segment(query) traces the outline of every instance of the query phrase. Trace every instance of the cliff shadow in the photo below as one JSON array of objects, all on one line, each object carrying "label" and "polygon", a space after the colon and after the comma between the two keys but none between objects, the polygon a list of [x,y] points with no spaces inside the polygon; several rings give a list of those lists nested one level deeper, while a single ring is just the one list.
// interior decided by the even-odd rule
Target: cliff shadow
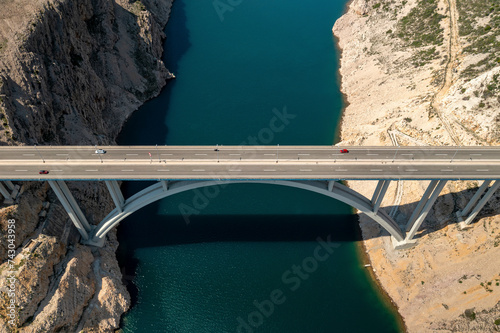
[{"label": "cliff shadow", "polygon": [[[168,111],[173,88],[175,85],[175,79],[170,79],[165,85],[158,96],[146,102],[136,111],[127,120],[117,138],[117,143],[121,145],[146,145],[165,144],[166,139],[168,132],[168,126],[165,120]],[[178,74],[179,67],[179,63],[191,46],[190,39],[190,34],[186,24],[187,18],[184,0],[176,0],[173,4],[169,20],[165,29],[166,38],[163,47],[164,51],[162,59],[168,69],[174,74]]]}]

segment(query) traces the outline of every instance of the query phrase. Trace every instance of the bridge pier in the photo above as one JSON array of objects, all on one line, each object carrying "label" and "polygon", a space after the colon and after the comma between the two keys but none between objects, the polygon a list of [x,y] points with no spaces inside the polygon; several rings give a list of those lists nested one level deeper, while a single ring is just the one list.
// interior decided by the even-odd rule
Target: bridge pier
[{"label": "bridge pier", "polygon": [[5,187],[1,181],[0,183],[0,192],[4,198],[4,203],[7,204],[12,204],[13,202],[13,198],[12,200],[11,194]]},{"label": "bridge pier", "polygon": [[377,213],[384,197],[390,184],[391,180],[379,180],[376,188],[372,197],[371,204],[372,202],[373,208],[373,213]]},{"label": "bridge pier", "polygon": [[91,227],[83,213],[80,208],[76,202],[65,182],[61,180],[48,180],[49,184],[68,214],[70,218],[82,237],[84,241],[89,240],[89,232],[91,231]]},{"label": "bridge pier", "polygon": [[18,194],[19,186],[15,186],[11,181],[3,181],[3,184],[0,180],[0,192],[4,198],[4,203],[9,205],[14,203],[14,200]]},{"label": "bridge pier", "polygon": [[[500,180],[496,180],[480,200],[479,199],[487,189],[492,180],[485,180],[466,206],[463,210],[456,213],[458,218],[460,222],[460,227],[463,229],[467,228],[472,222],[480,211],[492,196],[496,192],[500,186]],[[470,215],[464,220],[464,218],[470,211]]]},{"label": "bridge pier", "polygon": [[123,206],[125,201],[122,193],[118,184],[116,180],[106,180],[105,183],[111,195],[116,207],[120,213],[121,212],[123,211]]},{"label": "bridge pier", "polygon": [[407,224],[407,233],[405,238],[405,242],[409,242],[413,241],[413,238],[428,214],[434,203],[447,182],[447,180],[433,180],[429,185],[419,203],[414,211],[411,216]]}]

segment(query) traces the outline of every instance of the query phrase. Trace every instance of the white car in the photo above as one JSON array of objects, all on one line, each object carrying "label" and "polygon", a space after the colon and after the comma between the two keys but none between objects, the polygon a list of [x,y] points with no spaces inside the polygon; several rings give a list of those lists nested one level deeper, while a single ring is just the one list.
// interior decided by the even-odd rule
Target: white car
[{"label": "white car", "polygon": [[98,154],[105,154],[106,152],[106,151],[102,149],[99,149],[95,150],[95,153]]}]

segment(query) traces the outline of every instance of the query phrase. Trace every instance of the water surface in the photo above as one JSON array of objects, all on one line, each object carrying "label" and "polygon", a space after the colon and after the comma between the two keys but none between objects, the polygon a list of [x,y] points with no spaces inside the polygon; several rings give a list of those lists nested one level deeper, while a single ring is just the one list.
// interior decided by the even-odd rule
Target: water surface
[{"label": "water surface", "polygon": [[[373,287],[356,255],[355,242],[359,238],[357,223],[350,207],[320,195],[300,190],[269,185],[246,184],[217,187],[182,193],[145,208],[123,221],[119,229],[120,257],[135,305],[123,318],[124,332],[298,332],[398,332],[394,313],[383,303]],[[334,142],[342,107],[337,76],[338,59],[331,28],[342,12],[346,1],[324,0],[308,1],[262,0],[242,1],[220,16],[211,1],[176,0],[166,31],[165,62],[178,78],[169,83],[160,96],[145,104],[128,122],[119,139],[119,144],[216,145],[244,144],[301,145],[329,145]],[[147,184],[130,183],[124,187],[129,195]],[[328,238],[334,245],[326,246]]]}]

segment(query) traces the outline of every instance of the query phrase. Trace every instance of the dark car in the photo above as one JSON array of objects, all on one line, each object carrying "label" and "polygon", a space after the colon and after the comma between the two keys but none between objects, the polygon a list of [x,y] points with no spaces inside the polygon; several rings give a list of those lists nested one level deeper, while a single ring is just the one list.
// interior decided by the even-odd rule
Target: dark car
[{"label": "dark car", "polygon": [[350,152],[346,149],[342,149],[341,148],[340,153],[348,153]]},{"label": "dark car", "polygon": [[39,174],[49,174],[49,171],[47,170],[41,170],[40,169]]}]

